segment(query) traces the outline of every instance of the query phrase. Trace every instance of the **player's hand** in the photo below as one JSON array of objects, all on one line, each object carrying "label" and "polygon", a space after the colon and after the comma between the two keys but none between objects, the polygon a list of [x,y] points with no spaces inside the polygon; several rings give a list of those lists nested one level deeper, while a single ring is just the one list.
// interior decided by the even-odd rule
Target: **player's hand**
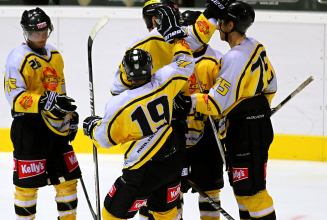
[{"label": "player's hand", "polygon": [[75,100],[65,95],[60,94],[52,91],[45,91],[44,93],[45,95],[40,97],[39,104],[39,109],[42,110],[48,111],[56,117],[58,118],[62,118],[66,116],[68,114],[72,112],[77,108],[76,106],[71,104],[71,102],[75,102]]},{"label": "player's hand", "polygon": [[173,100],[173,116],[171,117],[183,120],[186,120],[187,115],[189,114],[192,106],[192,102],[190,97],[188,96],[184,96],[180,91],[175,97]]},{"label": "player's hand", "polygon": [[90,139],[93,139],[93,132],[92,132],[94,127],[97,125],[98,121],[102,119],[102,117],[98,116],[90,116],[86,118],[85,118],[83,122],[83,127],[84,135],[89,136]]},{"label": "player's hand", "polygon": [[158,9],[158,13],[156,21],[155,21],[158,27],[158,32],[163,36],[165,41],[169,43],[173,43],[176,37],[177,38],[181,39],[187,37],[187,35],[185,32],[178,24],[176,16],[172,8],[168,6],[164,6]]},{"label": "player's hand", "polygon": [[206,16],[208,19],[208,17],[212,17],[218,20],[219,19],[223,20],[226,17],[227,13],[227,8],[228,8],[230,4],[234,3],[237,0],[207,0],[208,5],[207,3],[206,5],[207,9],[204,13],[204,15],[209,14],[212,16]]},{"label": "player's hand", "polygon": [[72,142],[75,138],[78,130],[79,116],[77,112],[75,111],[73,112],[72,113],[72,119],[70,120],[69,137],[69,141]]}]

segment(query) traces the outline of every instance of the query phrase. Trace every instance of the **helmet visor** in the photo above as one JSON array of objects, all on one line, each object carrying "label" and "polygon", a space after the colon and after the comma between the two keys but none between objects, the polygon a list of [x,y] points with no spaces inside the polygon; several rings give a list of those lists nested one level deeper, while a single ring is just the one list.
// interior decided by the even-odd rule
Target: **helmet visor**
[{"label": "helmet visor", "polygon": [[37,42],[46,41],[49,36],[50,36],[51,30],[47,28],[46,29],[39,31],[24,31],[25,37],[26,35],[26,40],[29,40],[33,42]]}]

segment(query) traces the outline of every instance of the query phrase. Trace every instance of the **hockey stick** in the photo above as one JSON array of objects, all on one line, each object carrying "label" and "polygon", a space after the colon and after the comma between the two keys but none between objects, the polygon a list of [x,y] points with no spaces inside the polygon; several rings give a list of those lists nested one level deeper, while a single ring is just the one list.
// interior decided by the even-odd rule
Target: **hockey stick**
[{"label": "hockey stick", "polygon": [[97,216],[94,211],[91,204],[87,191],[85,186],[84,181],[82,177],[80,177],[81,184],[84,192],[85,198],[86,196],[87,203],[88,205],[94,220],[96,220]]},{"label": "hockey stick", "polygon": [[[89,36],[88,41],[88,57],[89,77],[89,83],[90,97],[90,101],[91,115],[93,116],[95,115],[94,98],[93,78],[92,65],[92,55],[91,57],[92,52],[92,48],[93,42],[97,33],[101,30],[100,29],[106,25],[109,19],[107,16],[103,16],[96,24],[93,28]],[[97,218],[94,219],[96,220],[101,220],[100,206],[99,183],[98,165],[97,150],[96,146],[93,143],[93,157],[95,168],[95,184],[96,204],[96,216],[92,216]],[[91,212],[92,214],[93,208],[92,210],[90,206]]]},{"label": "hockey stick", "polygon": [[[209,120],[214,133],[215,138],[220,152],[221,157],[226,168],[227,171],[227,167],[225,159],[224,149],[222,145],[218,136],[218,132],[214,124],[214,122],[211,116],[212,115],[208,115]],[[197,73],[196,68],[194,68],[194,74],[196,78],[199,88],[201,93],[203,93],[203,89],[202,89],[200,81]]]},{"label": "hockey stick", "polygon": [[217,210],[225,217],[229,220],[234,220],[234,218],[229,215],[220,205],[213,200],[201,189],[193,182],[190,180],[188,180],[188,184],[200,194],[205,199]]},{"label": "hockey stick", "polygon": [[310,83],[314,80],[313,76],[310,76],[307,80],[302,83],[299,87],[288,96],[278,105],[274,108],[271,109],[271,117],[274,114],[282,107],[292,98],[308,85]]}]

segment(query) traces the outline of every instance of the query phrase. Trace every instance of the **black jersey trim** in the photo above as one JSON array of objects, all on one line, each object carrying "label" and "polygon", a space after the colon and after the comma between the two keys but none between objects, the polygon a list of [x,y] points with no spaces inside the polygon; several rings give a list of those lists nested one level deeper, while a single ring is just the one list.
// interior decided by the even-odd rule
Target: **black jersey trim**
[{"label": "black jersey trim", "polygon": [[20,98],[21,94],[22,94],[27,91],[23,91],[21,92],[17,95],[16,96],[13,100],[13,108],[12,108],[14,112],[16,112],[15,109],[15,105],[18,98],[19,96]]},{"label": "black jersey trim", "polygon": [[127,150],[124,155],[124,158],[127,159],[127,156],[128,154],[136,143],[136,141],[133,141],[132,143]]},{"label": "black jersey trim", "polygon": [[198,60],[195,62],[196,64],[203,60],[209,60],[213,61],[216,65],[218,65],[218,61],[216,59],[208,57],[202,57],[202,58]]},{"label": "black jersey trim", "polygon": [[[139,43],[130,48],[129,50],[134,49],[137,47],[146,43],[149,41],[154,40],[156,40],[164,42],[166,41],[162,38],[158,37],[149,37],[149,38],[143,41],[142,41]],[[127,49],[126,53],[128,51]]]},{"label": "black jersey trim", "polygon": [[182,80],[186,81],[189,79],[186,77],[177,76],[173,77],[162,86],[157,89],[154,91],[146,95],[136,99],[133,101],[132,101],[126,105],[112,118],[110,123],[108,125],[107,131],[109,140],[112,144],[113,145],[117,145],[115,141],[111,138],[110,132],[110,128],[117,117],[127,108],[135,103],[147,98],[158,92],[162,91],[164,89],[174,80]]},{"label": "black jersey trim", "polygon": [[217,110],[218,111],[218,115],[221,115],[221,111],[218,105],[217,105],[215,100],[209,95],[208,96],[208,97],[213,104]]},{"label": "black jersey trim", "polygon": [[26,86],[27,84],[26,80],[23,74],[23,71],[27,62],[27,59],[32,56],[35,56],[47,62],[48,64],[51,61],[53,53],[54,54],[59,54],[59,52],[57,51],[51,51],[50,54],[51,52],[51,56],[49,60],[48,60],[44,57],[43,56],[39,56],[39,55],[35,53],[31,53],[26,56],[23,62],[23,64],[19,72],[20,72],[21,75],[24,80]]},{"label": "black jersey trim", "polygon": [[167,133],[171,126],[167,126],[167,128],[165,130],[152,146],[139,160],[139,161],[135,163],[131,166],[126,169],[130,170],[131,169],[138,164],[142,162],[143,162],[143,161],[157,146],[161,140],[165,135]]},{"label": "black jersey trim", "polygon": [[274,94],[278,91],[272,91],[270,92],[263,92],[263,94]]},{"label": "black jersey trim", "polygon": [[193,53],[193,57],[196,58],[204,55],[205,54],[208,47],[208,44],[203,45],[204,48],[200,51],[199,52],[195,52]]},{"label": "black jersey trim", "polygon": [[195,24],[193,26],[192,24],[193,32],[196,36],[201,44],[204,45],[206,44],[202,41],[202,40],[198,34],[196,29]]},{"label": "black jersey trim", "polygon": [[192,56],[191,53],[190,53],[186,51],[177,51],[179,52],[175,52],[174,56],[181,54],[185,54],[191,56]]},{"label": "black jersey trim", "polygon": [[188,131],[193,131],[201,133],[203,131],[201,130],[203,129],[199,130],[192,128],[188,128]]},{"label": "black jersey trim", "polygon": [[258,44],[256,47],[254,52],[246,65],[246,66],[243,71],[241,75],[240,79],[237,85],[236,94],[235,101],[237,101],[239,97],[239,92],[242,81],[243,77],[244,78],[246,71],[251,63],[252,63],[253,58],[255,57],[258,51],[262,46],[263,48],[263,45],[262,44]]}]

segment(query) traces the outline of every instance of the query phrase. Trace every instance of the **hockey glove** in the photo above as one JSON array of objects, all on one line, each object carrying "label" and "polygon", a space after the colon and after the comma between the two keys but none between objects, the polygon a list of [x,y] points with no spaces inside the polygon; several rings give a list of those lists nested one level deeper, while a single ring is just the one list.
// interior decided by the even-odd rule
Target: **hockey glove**
[{"label": "hockey glove", "polygon": [[103,117],[97,116],[90,116],[85,119],[84,119],[83,123],[83,127],[84,135],[89,136],[90,139],[93,139],[93,129],[102,118]]},{"label": "hockey glove", "polygon": [[160,8],[159,7],[158,12],[157,18],[155,21],[158,27],[158,32],[163,36],[165,41],[169,43],[174,43],[175,38],[177,38],[181,39],[187,37],[187,35],[183,29],[179,26],[178,25],[176,16],[172,8],[168,6],[164,6]]},{"label": "hockey glove", "polygon": [[78,129],[79,117],[78,113],[74,111],[73,113],[72,111],[72,119],[70,120],[69,137],[69,141],[71,142],[75,139]]},{"label": "hockey glove", "polygon": [[188,96],[184,96],[180,91],[175,97],[173,100],[173,113],[172,117],[178,119],[182,120],[186,120],[187,115],[189,114],[192,106],[191,98]]},{"label": "hockey glove", "polygon": [[229,6],[231,4],[235,2],[235,0],[207,0],[206,8],[207,6],[207,8],[203,14],[204,14],[206,18],[215,18],[216,20],[220,19],[222,20],[226,17],[227,13],[227,9]]},{"label": "hockey glove", "polygon": [[39,109],[42,110],[48,111],[56,117],[58,118],[62,118],[66,116],[68,114],[72,112],[77,108],[76,106],[71,104],[71,102],[75,102],[75,100],[65,95],[60,94],[52,91],[48,91],[44,92],[45,95],[40,97],[39,104]]}]

